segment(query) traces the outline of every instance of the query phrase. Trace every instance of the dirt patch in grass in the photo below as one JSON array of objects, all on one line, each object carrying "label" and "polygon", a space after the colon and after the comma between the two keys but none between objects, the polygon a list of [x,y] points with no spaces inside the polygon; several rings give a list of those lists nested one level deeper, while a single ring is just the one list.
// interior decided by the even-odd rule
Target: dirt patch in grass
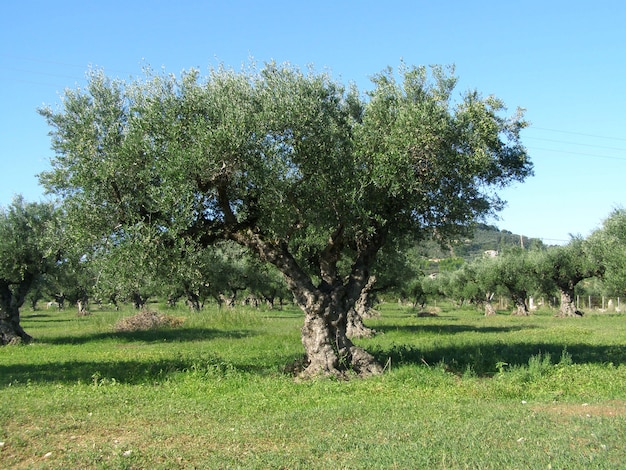
[{"label": "dirt patch in grass", "polygon": [[537,412],[545,413],[560,416],[596,417],[622,417],[626,416],[626,401],[611,401],[606,403],[592,404],[584,403],[580,404],[560,403],[556,403],[548,405],[541,405],[533,406],[532,409]]}]

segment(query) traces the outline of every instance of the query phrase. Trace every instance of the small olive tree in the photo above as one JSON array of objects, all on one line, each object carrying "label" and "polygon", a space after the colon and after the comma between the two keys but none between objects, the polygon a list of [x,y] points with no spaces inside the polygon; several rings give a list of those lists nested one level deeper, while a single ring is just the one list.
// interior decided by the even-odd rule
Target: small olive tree
[{"label": "small olive tree", "polygon": [[526,250],[519,248],[511,248],[501,253],[495,258],[486,260],[480,271],[481,284],[486,292],[502,291],[507,294],[515,305],[511,315],[527,316],[531,314],[526,300],[539,286],[537,271],[538,252]]},{"label": "small olive tree", "polygon": [[622,296],[626,295],[626,209],[621,208],[615,210],[603,221],[602,226],[591,234],[586,240],[586,244],[590,258],[590,262],[596,269],[601,268],[603,271],[603,279],[605,284],[609,291]]},{"label": "small olive tree", "polygon": [[61,220],[58,213],[52,204],[44,203],[27,203],[20,197],[16,197],[8,207],[0,209],[0,345],[21,342],[30,342],[33,338],[20,326],[20,310],[30,290],[35,287],[45,273],[53,269],[60,256],[58,240],[60,235],[59,225]]},{"label": "small olive tree", "polygon": [[486,257],[473,260],[472,262],[463,264],[459,269],[447,273],[446,295],[456,299],[460,302],[466,301],[471,303],[484,310],[485,316],[496,315],[496,310],[492,303],[493,298],[497,290],[501,288],[495,275],[497,263],[493,258]]},{"label": "small olive tree", "polygon": [[567,245],[552,247],[541,253],[537,266],[537,274],[543,291],[549,294],[551,290],[557,290],[560,295],[560,300],[559,316],[570,317],[582,316],[583,312],[577,309],[575,299],[575,288],[581,281],[594,277],[601,277],[605,269],[603,264],[597,262],[591,257],[589,244],[580,237],[573,237]]},{"label": "small olive tree", "polygon": [[40,109],[50,126],[54,153],[52,168],[40,177],[47,189],[63,198],[70,218],[95,240],[111,239],[150,226],[154,235],[190,239],[207,246],[225,238],[236,242],[275,266],[283,275],[297,303],[305,313],[302,338],[307,360],[306,374],[380,373],[382,369],[373,356],[351,342],[347,334],[347,316],[369,281],[378,252],[386,244],[407,233],[419,234],[435,227],[442,238],[503,206],[494,190],[529,175],[532,168],[518,135],[525,123],[520,112],[506,118],[502,101],[471,91],[460,96],[453,94],[457,79],[445,68],[401,67],[398,75],[390,69],[373,76],[373,89],[364,95],[333,80],[329,75],[271,63],[259,70],[253,67],[240,72],[220,68],[203,77],[195,70],[178,77],[153,75],[128,83],[108,78],[102,72],[94,71],[85,90],[66,90],[60,110]]}]

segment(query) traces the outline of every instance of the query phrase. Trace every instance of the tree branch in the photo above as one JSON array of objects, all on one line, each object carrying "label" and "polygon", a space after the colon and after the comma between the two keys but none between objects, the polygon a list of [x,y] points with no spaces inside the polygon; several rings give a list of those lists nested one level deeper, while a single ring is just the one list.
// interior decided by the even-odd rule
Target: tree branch
[{"label": "tree branch", "polygon": [[257,254],[262,260],[274,265],[283,275],[298,304],[302,307],[313,305],[319,301],[319,291],[314,285],[309,275],[302,269],[288,249],[286,242],[276,242],[265,240],[259,232],[248,229],[243,231],[231,232],[227,234],[229,238],[241,245],[245,246]]},{"label": "tree branch", "polygon": [[320,254],[318,262],[320,270],[320,276],[323,282],[331,286],[333,286],[340,282],[337,271],[337,264],[340,258],[343,249],[345,245],[343,237],[344,233],[344,227],[341,223],[330,236],[327,244],[323,251]]}]

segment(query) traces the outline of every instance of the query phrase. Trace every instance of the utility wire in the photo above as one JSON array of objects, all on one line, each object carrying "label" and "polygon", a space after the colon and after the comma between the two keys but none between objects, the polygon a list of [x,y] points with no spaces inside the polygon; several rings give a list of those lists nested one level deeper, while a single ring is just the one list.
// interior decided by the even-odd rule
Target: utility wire
[{"label": "utility wire", "polygon": [[615,150],[619,151],[626,152],[626,148],[615,147],[603,146],[593,144],[570,142],[552,139],[543,138],[527,136],[523,140],[537,140],[546,142],[550,142],[569,145],[591,147],[600,149]]},{"label": "utility wire", "polygon": [[576,152],[563,150],[542,148],[538,147],[526,147],[530,150],[536,150],[548,152],[568,154],[586,157],[599,158],[604,159],[608,159],[622,161],[626,161],[626,157],[613,156],[603,155],[598,155],[580,152]]},{"label": "utility wire", "polygon": [[590,134],[573,131],[562,130],[546,128],[534,126],[530,125],[527,129],[535,129],[545,131],[561,133],[567,134],[604,139],[612,140],[625,141],[626,143],[626,138],[615,137],[609,136],[603,136],[594,134]]}]

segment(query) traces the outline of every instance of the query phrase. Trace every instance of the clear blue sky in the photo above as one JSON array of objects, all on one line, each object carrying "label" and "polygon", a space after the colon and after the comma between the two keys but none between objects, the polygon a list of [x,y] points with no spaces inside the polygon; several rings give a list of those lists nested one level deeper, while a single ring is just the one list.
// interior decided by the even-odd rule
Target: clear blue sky
[{"label": "clear blue sky", "polygon": [[0,8],[0,203],[7,206],[16,193],[33,202],[44,197],[35,174],[48,169],[51,155],[47,124],[35,111],[42,105],[57,106],[62,89],[82,85],[88,66],[102,67],[108,75],[124,78],[141,75],[144,64],[173,73],[194,67],[204,71],[220,63],[238,68],[252,57],[260,63],[270,60],[330,69],[335,78],[356,84],[363,90],[371,87],[368,77],[389,65],[397,66],[401,60],[413,65],[454,64],[460,80],[459,92],[472,88],[503,99],[512,112],[520,105],[533,125],[522,134],[535,166],[535,176],[500,193],[509,203],[496,224],[499,228],[556,243],[569,240],[569,234],[588,236],[614,208],[626,206],[626,3],[622,0],[517,1],[416,0],[358,1],[178,1],[54,1],[5,0]]}]

